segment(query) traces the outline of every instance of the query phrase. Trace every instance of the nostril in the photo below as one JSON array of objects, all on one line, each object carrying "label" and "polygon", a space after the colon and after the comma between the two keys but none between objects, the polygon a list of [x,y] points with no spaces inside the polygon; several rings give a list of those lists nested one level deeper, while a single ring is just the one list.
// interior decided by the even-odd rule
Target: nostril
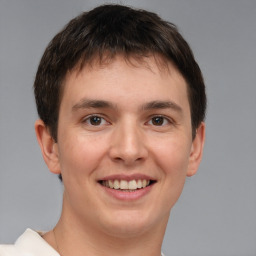
[{"label": "nostril", "polygon": [[119,163],[121,163],[128,166],[128,165],[132,165],[137,164],[144,161],[145,158],[141,157],[135,158],[137,157],[129,157],[126,156],[122,157],[118,157],[112,158],[114,162]]},{"label": "nostril", "polygon": [[122,161],[122,158],[120,157],[115,157],[114,160],[116,160],[118,162]]}]

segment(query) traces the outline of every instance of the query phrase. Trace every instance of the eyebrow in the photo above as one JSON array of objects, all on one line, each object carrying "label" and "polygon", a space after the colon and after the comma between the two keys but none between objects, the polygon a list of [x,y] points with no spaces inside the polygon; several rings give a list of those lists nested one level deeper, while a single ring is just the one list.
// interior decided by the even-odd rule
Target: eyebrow
[{"label": "eyebrow", "polygon": [[147,103],[144,105],[142,107],[143,110],[147,110],[160,109],[172,109],[178,112],[182,112],[182,108],[176,103],[172,101],[153,101],[148,103]]},{"label": "eyebrow", "polygon": [[[74,111],[78,109],[95,108],[109,108],[113,109],[117,107],[116,106],[110,102],[102,100],[96,100],[82,99],[76,104],[72,107],[73,112]],[[178,112],[182,112],[182,108],[179,105],[172,101],[152,101],[142,105],[141,109],[145,111],[149,110],[160,109],[172,109]]]},{"label": "eyebrow", "polygon": [[72,107],[72,110],[82,109],[89,108],[115,108],[113,104],[107,101],[101,100],[95,100],[83,99],[80,101]]}]

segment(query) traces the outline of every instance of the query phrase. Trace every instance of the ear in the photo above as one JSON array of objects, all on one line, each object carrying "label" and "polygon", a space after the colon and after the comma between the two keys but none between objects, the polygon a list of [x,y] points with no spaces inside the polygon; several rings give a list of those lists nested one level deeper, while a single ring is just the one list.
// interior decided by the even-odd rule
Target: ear
[{"label": "ear", "polygon": [[42,120],[37,120],[35,123],[35,130],[37,138],[44,160],[48,167],[51,172],[55,174],[60,174],[59,154],[58,153],[58,145],[54,140],[51,135],[48,126],[47,128]]},{"label": "ear", "polygon": [[196,135],[192,143],[190,156],[189,159],[189,163],[188,167],[187,176],[193,176],[197,171],[202,158],[203,150],[205,139],[205,124],[203,121],[198,128],[196,132]]}]

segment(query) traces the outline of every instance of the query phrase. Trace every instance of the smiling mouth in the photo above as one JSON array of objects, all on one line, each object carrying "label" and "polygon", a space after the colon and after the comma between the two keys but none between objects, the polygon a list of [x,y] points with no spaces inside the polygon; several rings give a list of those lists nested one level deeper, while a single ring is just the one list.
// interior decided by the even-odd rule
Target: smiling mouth
[{"label": "smiling mouth", "polygon": [[140,189],[143,189],[155,183],[157,181],[151,180],[142,179],[134,180],[129,180],[131,181],[124,180],[120,180],[114,179],[116,180],[103,180],[99,181],[100,184],[105,187],[112,189],[118,190],[124,192],[132,192],[136,191]]}]

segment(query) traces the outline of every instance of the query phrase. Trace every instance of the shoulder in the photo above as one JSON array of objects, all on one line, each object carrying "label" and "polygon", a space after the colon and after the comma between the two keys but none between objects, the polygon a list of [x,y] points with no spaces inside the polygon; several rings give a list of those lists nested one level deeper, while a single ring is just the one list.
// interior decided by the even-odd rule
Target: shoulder
[{"label": "shoulder", "polygon": [[20,254],[16,249],[14,245],[0,245],[0,256],[19,256]]},{"label": "shoulder", "polygon": [[59,254],[41,237],[39,233],[34,231],[30,229],[27,229],[17,240],[14,245],[0,245],[0,256],[49,256],[47,255],[54,256],[59,256]]},{"label": "shoulder", "polygon": [[0,256],[13,255],[15,255],[13,251],[14,249],[12,245],[0,245]]}]

